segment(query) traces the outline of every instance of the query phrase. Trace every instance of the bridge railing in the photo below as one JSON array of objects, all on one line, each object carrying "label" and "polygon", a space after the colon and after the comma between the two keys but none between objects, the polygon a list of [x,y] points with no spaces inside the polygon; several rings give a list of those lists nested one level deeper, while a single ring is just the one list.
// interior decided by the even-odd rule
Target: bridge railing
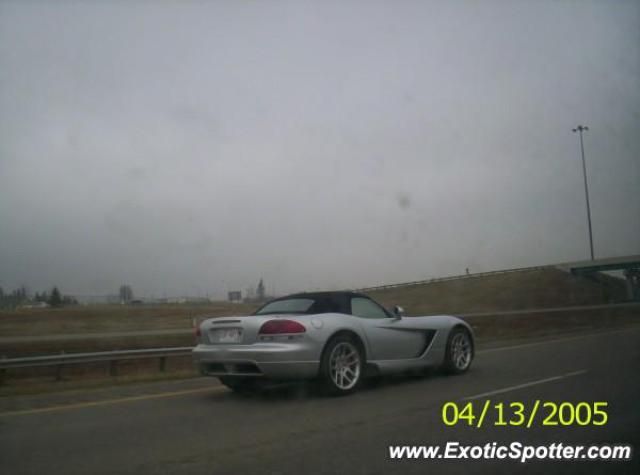
[{"label": "bridge railing", "polygon": [[533,271],[553,268],[555,267],[551,265],[526,267],[503,270],[491,271],[486,272],[465,274],[452,276],[428,279],[416,281],[401,283],[376,286],[354,289],[356,291],[363,292],[381,290],[410,286],[419,285],[456,280],[473,278],[510,273]]}]

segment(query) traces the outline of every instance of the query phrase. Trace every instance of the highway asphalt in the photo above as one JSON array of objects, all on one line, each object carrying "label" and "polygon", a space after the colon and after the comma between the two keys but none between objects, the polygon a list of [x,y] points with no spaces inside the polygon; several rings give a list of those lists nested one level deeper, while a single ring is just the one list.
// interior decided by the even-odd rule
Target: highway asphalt
[{"label": "highway asphalt", "polygon": [[[213,380],[201,378],[70,393],[0,399],[0,472],[8,474],[230,474],[253,473],[297,474],[492,473],[640,473],[640,328],[480,350],[470,372],[461,376],[395,377],[344,398],[323,398],[306,385],[277,388],[246,397],[233,394]],[[580,445],[630,443],[636,452],[631,462],[543,461],[520,462],[459,460],[390,460],[388,445],[424,445],[445,444],[448,440],[477,446],[492,442],[508,443],[516,441],[536,445],[558,442]],[[445,427],[440,416],[443,403],[478,396],[478,402],[521,402],[531,406],[535,400],[562,402],[608,401],[609,422],[603,427],[544,427],[535,422],[531,428],[495,426],[489,423],[480,428],[464,426]]]}]

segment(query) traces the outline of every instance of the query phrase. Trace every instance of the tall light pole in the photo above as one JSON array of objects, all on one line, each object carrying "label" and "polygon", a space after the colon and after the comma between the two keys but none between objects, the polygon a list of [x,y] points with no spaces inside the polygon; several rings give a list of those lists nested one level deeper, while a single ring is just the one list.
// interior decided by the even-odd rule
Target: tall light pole
[{"label": "tall light pole", "polygon": [[576,128],[572,129],[574,133],[579,132],[580,139],[581,153],[583,171],[586,202],[588,223],[589,239],[591,260],[594,260],[593,240],[592,231],[591,215],[590,210],[589,195],[587,179],[585,157],[583,141],[583,132],[587,131],[589,130],[587,126],[579,125]]}]

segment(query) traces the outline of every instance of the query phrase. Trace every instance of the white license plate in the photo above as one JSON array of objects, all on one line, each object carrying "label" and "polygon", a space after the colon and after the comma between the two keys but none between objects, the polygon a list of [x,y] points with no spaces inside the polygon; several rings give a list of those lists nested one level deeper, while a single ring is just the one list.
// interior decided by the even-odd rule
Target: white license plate
[{"label": "white license plate", "polygon": [[225,328],[223,329],[215,329],[210,331],[210,339],[212,343],[240,343],[242,336],[242,329],[238,328]]}]

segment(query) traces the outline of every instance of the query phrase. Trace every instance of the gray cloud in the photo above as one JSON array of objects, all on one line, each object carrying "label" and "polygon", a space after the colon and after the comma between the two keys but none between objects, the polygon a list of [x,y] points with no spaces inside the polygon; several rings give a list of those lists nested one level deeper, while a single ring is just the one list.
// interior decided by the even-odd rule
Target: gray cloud
[{"label": "gray cloud", "polygon": [[275,292],[363,285],[477,271],[581,259],[587,255],[586,220],[578,143],[570,128],[584,121],[591,127],[585,138],[591,191],[596,254],[606,256],[638,253],[640,229],[640,133],[640,7],[637,2],[358,2],[227,2],[99,3],[0,3],[0,286],[27,284],[35,290],[57,284],[70,293],[110,292],[126,281],[141,295],[216,293],[255,284],[261,276]]}]

